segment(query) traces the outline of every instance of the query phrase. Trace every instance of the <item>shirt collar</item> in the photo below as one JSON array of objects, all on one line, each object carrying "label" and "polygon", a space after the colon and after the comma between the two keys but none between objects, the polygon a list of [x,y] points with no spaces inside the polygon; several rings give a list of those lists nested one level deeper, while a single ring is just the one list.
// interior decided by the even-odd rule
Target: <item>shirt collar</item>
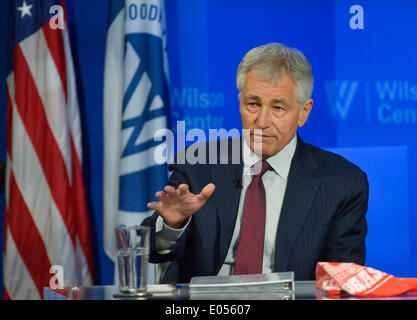
[{"label": "shirt collar", "polygon": [[[268,158],[266,160],[280,177],[285,180],[287,179],[289,172],[293,156],[294,156],[297,144],[297,135],[295,135],[291,141],[279,152]],[[244,173],[248,174],[250,172],[250,168],[257,162],[261,160],[259,156],[252,151],[249,147],[245,141],[243,144],[243,153]]]}]

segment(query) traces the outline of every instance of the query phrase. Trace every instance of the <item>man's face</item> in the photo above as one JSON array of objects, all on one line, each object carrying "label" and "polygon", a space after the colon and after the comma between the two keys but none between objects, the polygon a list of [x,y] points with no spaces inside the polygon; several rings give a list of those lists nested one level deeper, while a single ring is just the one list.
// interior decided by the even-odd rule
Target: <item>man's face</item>
[{"label": "man's face", "polygon": [[[250,137],[245,137],[246,141],[254,153],[254,142],[262,144],[262,159],[267,158],[281,151],[292,139],[295,135],[298,127],[303,126],[306,121],[311,110],[313,101],[309,99],[305,102],[300,112],[298,103],[295,96],[296,85],[287,72],[284,72],[282,78],[278,84],[270,83],[257,76],[251,71],[247,74],[242,92],[240,94],[240,111],[243,129],[250,129]],[[255,134],[254,129],[261,129],[261,135]]]}]

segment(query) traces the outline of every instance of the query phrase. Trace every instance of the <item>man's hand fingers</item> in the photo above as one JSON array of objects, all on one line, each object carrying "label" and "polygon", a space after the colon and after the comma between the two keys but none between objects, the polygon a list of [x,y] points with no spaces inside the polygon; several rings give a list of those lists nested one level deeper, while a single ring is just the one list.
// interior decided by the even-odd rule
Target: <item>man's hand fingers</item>
[{"label": "man's hand fingers", "polygon": [[166,193],[162,191],[159,191],[155,193],[155,197],[162,201],[163,200],[167,199],[167,197],[168,197]]},{"label": "man's hand fingers", "polygon": [[184,195],[188,193],[189,192],[189,188],[187,184],[180,184],[178,188],[179,193],[180,195]]},{"label": "man's hand fingers", "polygon": [[176,191],[174,187],[170,186],[166,186],[164,189],[164,192],[169,196],[171,196],[175,195]]},{"label": "man's hand fingers", "polygon": [[215,185],[213,183],[209,183],[204,187],[198,196],[198,198],[202,200],[206,200],[211,196],[215,189]]},{"label": "man's hand fingers", "polygon": [[151,210],[157,211],[158,212],[162,205],[161,202],[151,202],[147,203],[147,208]]},{"label": "man's hand fingers", "polygon": [[163,191],[159,191],[155,193],[155,197],[159,199],[159,202],[150,202],[146,205],[149,210],[153,210],[163,217],[164,221],[168,222],[171,221],[179,221],[179,219],[183,219],[197,212],[204,204],[207,199],[211,196],[215,189],[215,185],[213,183],[209,183],[203,188],[199,194],[195,195],[191,193],[187,184],[180,184],[176,190],[173,186],[166,186]]}]

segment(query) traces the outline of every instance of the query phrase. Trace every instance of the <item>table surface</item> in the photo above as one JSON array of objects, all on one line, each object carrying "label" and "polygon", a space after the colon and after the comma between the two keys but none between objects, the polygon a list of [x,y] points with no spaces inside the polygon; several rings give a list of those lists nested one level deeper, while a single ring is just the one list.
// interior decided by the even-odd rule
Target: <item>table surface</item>
[{"label": "table surface", "polygon": [[129,297],[113,297],[118,293],[118,289],[115,285],[109,286],[95,286],[73,287],[66,287],[60,290],[53,290],[49,288],[44,288],[44,300],[51,300],[67,299],[76,300],[124,300],[139,299],[156,300],[160,299],[193,300],[195,299],[200,300],[359,300],[369,299],[378,300],[417,300],[417,293],[409,293],[402,295],[391,297],[375,297],[365,298],[346,295],[330,295],[315,289],[315,281],[294,281],[294,290],[283,293],[281,292],[272,292],[249,293],[241,292],[234,294],[194,294],[178,290],[174,294],[170,293],[153,292],[152,296],[146,297],[137,297],[133,298]]}]

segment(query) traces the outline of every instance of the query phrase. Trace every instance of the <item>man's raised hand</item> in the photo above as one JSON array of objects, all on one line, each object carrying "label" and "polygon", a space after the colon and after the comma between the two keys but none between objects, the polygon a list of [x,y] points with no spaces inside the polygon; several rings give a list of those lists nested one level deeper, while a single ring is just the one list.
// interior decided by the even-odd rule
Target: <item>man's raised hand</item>
[{"label": "man's raised hand", "polygon": [[171,186],[166,186],[163,191],[159,191],[154,195],[161,201],[157,202],[149,202],[146,207],[151,210],[155,210],[163,219],[167,225],[173,228],[181,228],[188,217],[197,212],[205,203],[215,190],[215,186],[213,183],[209,183],[203,188],[199,194],[194,194],[190,192],[187,184],[180,184],[177,189]]}]

